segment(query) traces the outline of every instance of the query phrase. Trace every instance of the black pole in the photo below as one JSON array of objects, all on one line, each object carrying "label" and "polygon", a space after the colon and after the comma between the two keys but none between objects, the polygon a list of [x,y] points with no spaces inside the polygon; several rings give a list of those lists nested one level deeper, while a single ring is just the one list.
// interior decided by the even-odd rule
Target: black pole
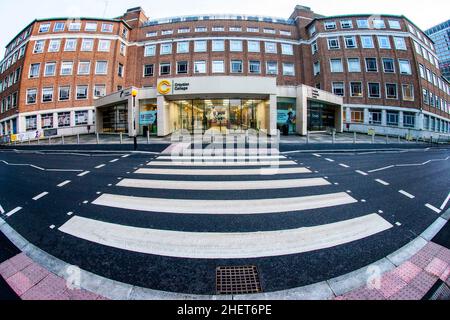
[{"label": "black pole", "polygon": [[136,103],[135,98],[136,98],[133,94],[133,113],[134,117],[133,118],[134,136],[134,150],[136,151],[138,147],[137,141],[136,122]]}]

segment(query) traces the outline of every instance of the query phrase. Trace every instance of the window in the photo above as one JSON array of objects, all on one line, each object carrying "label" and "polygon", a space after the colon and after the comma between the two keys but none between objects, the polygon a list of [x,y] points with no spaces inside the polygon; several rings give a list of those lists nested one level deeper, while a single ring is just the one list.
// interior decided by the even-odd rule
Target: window
[{"label": "window", "polygon": [[89,75],[90,73],[90,61],[80,61],[78,65],[78,74],[81,75]]},{"label": "window", "polygon": [[160,66],[160,75],[170,75],[171,73],[171,64],[169,63],[161,63]]},{"label": "window", "polygon": [[388,111],[387,114],[387,125],[394,126],[398,126],[399,122],[399,113],[397,112],[392,111]]},{"label": "window", "polygon": [[364,121],[364,111],[359,109],[351,109],[351,122],[356,123],[363,123]]},{"label": "window", "polygon": [[380,125],[382,122],[382,114],[381,110],[370,110],[369,113],[369,124],[376,124]]},{"label": "window", "polygon": [[148,65],[144,65],[144,77],[150,77],[154,76],[154,64],[146,64]]},{"label": "window", "polygon": [[274,34],[276,33],[275,29],[265,28],[263,30],[264,33],[269,34]]},{"label": "window", "polygon": [[361,36],[361,39],[362,47],[368,49],[374,48],[374,44],[373,37],[371,36]]},{"label": "window", "polygon": [[397,84],[394,84],[388,83],[385,85],[386,93],[386,98],[389,99],[398,99]]},{"label": "window", "polygon": [[242,73],[243,71],[243,64],[242,60],[232,60],[231,63],[231,73]]},{"label": "window", "polygon": [[124,65],[120,63],[118,65],[118,75],[119,77],[123,77],[124,75]]},{"label": "window", "polygon": [[286,76],[295,76],[295,67],[293,63],[283,63],[283,75]]},{"label": "window", "polygon": [[231,32],[241,32],[242,30],[242,28],[240,27],[230,27],[229,30]]},{"label": "window", "polygon": [[212,43],[212,51],[215,52],[223,52],[225,49],[225,41],[223,40],[213,40]]},{"label": "window", "polygon": [[378,72],[377,63],[377,62],[376,58],[366,58],[366,71],[369,72]]},{"label": "window", "polygon": [[177,45],[177,53],[188,53],[189,51],[189,42],[178,42]]},{"label": "window", "polygon": [[163,30],[161,33],[161,35],[172,35],[173,34],[173,30]]},{"label": "window", "polygon": [[409,60],[407,60],[399,59],[399,61],[400,73],[404,75],[411,75],[412,73],[411,66]]},{"label": "window", "polygon": [[314,41],[311,45],[312,54],[314,55],[314,54],[318,52],[318,48],[317,41]]},{"label": "window", "polygon": [[94,46],[94,39],[83,39],[82,42],[81,51],[92,51]]},{"label": "window", "polygon": [[79,85],[81,86],[77,86],[76,91],[76,99],[79,100],[86,100],[88,97],[88,86],[86,85]]},{"label": "window", "polygon": [[313,72],[314,76],[316,76],[320,74],[321,68],[320,63],[321,62],[318,61],[314,62],[313,67]]},{"label": "window", "polygon": [[255,27],[248,27],[247,30],[247,32],[253,33],[257,33],[259,32],[259,28]]},{"label": "window", "polygon": [[402,92],[403,100],[408,101],[414,101],[414,86],[411,84],[402,84]]},{"label": "window", "polygon": [[44,103],[48,102],[52,102],[53,100],[53,87],[49,87],[47,88],[43,88],[42,93],[42,102]]},{"label": "window", "polygon": [[37,95],[37,89],[29,89],[27,90],[27,94],[26,103],[29,104],[34,104],[36,103]]},{"label": "window", "polygon": [[77,39],[66,39],[66,41],[64,51],[76,51],[77,41]]},{"label": "window", "polygon": [[156,52],[156,45],[146,45],[144,51],[144,56],[146,57],[151,56],[155,56]]},{"label": "window", "polygon": [[123,56],[127,55],[126,54],[126,45],[124,43],[120,43],[120,54]]},{"label": "window", "polygon": [[391,49],[391,45],[388,36],[378,36],[378,40],[379,48],[382,49]]},{"label": "window", "polygon": [[188,72],[188,62],[186,61],[180,61],[178,62],[177,63],[177,74],[187,74]]},{"label": "window", "polygon": [[329,50],[336,49],[340,49],[340,45],[339,40],[336,36],[335,38],[328,38],[328,46]]},{"label": "window", "polygon": [[403,117],[403,123],[404,127],[413,128],[415,127],[415,115],[414,113],[404,112]]},{"label": "window", "polygon": [[419,64],[419,70],[421,78],[426,79],[426,75],[425,68],[422,64]]},{"label": "window", "polygon": [[95,73],[99,75],[106,75],[107,73],[108,62],[106,61],[97,61],[96,64],[96,71]]},{"label": "window", "polygon": [[249,72],[253,74],[257,74],[261,73],[261,68],[260,61],[249,61]]},{"label": "window", "polygon": [[342,60],[340,59],[330,59],[331,73],[343,72],[343,67]]},{"label": "window", "polygon": [[324,23],[324,26],[325,30],[332,30],[336,29],[336,22],[332,21],[328,21]]},{"label": "window", "polygon": [[275,61],[268,61],[266,64],[266,73],[269,75],[277,75],[278,73],[278,63]]},{"label": "window", "polygon": [[98,51],[101,52],[108,52],[110,51],[111,41],[109,40],[99,40],[98,47]]},{"label": "window", "polygon": [[388,21],[390,29],[395,29],[400,30],[401,28],[400,22],[397,20],[390,20]]},{"label": "window", "polygon": [[317,32],[316,27],[317,26],[313,25],[308,29],[308,33],[310,37],[313,37],[316,33]]},{"label": "window", "polygon": [[57,39],[55,40],[50,40],[49,46],[48,48],[48,52],[59,52],[60,48],[60,46],[61,40]]},{"label": "window", "polygon": [[146,33],[146,37],[156,37],[158,33],[155,31],[154,32],[150,32]]},{"label": "window", "polygon": [[207,41],[203,40],[199,40],[201,41],[195,41],[194,44],[194,51],[197,52],[206,52],[207,50]]},{"label": "window", "polygon": [[102,32],[112,33],[113,31],[113,24],[105,23],[103,23],[102,26]]},{"label": "window", "polygon": [[224,61],[217,60],[212,62],[212,72],[215,73],[224,73],[225,71]]},{"label": "window", "polygon": [[29,116],[25,117],[26,126],[26,130],[29,131],[38,129],[37,128],[37,116],[35,115],[33,116]]},{"label": "window", "polygon": [[160,50],[160,54],[162,55],[171,54],[172,52],[172,45],[171,43],[167,43],[165,44],[161,44]]},{"label": "window", "polygon": [[97,31],[97,23],[93,22],[87,22],[85,26],[85,31],[95,31],[93,32]]},{"label": "window", "polygon": [[61,75],[64,76],[68,76],[72,75],[73,67],[73,62],[71,61],[63,61],[61,64]]},{"label": "window", "polygon": [[384,20],[378,19],[374,19],[373,22],[373,27],[376,29],[383,29],[385,28],[385,24]]},{"label": "window", "polygon": [[351,97],[361,97],[363,96],[362,87],[362,83],[360,82],[350,82],[350,93]]},{"label": "window", "polygon": [[94,97],[97,98],[106,96],[106,85],[102,84],[98,84],[94,86]]},{"label": "window", "polygon": [[45,64],[44,75],[45,76],[55,76],[56,70],[56,62],[49,62]]},{"label": "window", "polygon": [[57,114],[58,120],[58,127],[68,127],[70,126],[71,116],[70,117],[71,113],[69,112],[63,112]]},{"label": "window", "polygon": [[33,52],[34,54],[43,53],[44,51],[45,41],[43,40],[38,40],[40,41],[36,41],[35,44]]},{"label": "window", "polygon": [[383,69],[385,73],[395,73],[395,68],[394,59],[390,58],[382,58],[383,65]]},{"label": "window", "polygon": [[332,90],[333,94],[340,96],[344,96],[345,92],[344,87],[344,83],[342,82],[333,82],[332,85]]},{"label": "window", "polygon": [[357,23],[358,28],[364,29],[368,29],[369,28],[369,24],[367,19],[359,19],[358,18]]},{"label": "window", "polygon": [[75,111],[75,125],[84,125],[88,124],[88,111]]},{"label": "window", "polygon": [[190,32],[190,29],[188,28],[182,28],[178,29],[178,32],[179,34],[188,33]]},{"label": "window", "polygon": [[293,49],[293,45],[289,44],[281,44],[281,48],[283,56],[284,55],[292,55],[294,54]]},{"label": "window", "polygon": [[44,129],[53,128],[53,114],[45,114],[41,115],[41,127]]},{"label": "window", "polygon": [[358,58],[348,58],[347,63],[348,61],[348,72],[361,72],[361,68],[360,59]]},{"label": "window", "polygon": [[63,86],[59,87],[59,101],[66,101],[70,99],[70,86]]},{"label": "window", "polygon": [[381,97],[380,90],[380,84],[378,83],[368,83],[368,94],[369,98],[379,98]]},{"label": "window", "polygon": [[423,103],[427,105],[430,103],[428,91],[429,90],[423,89]]},{"label": "window", "polygon": [[195,61],[194,64],[194,73],[198,74],[202,74],[206,73],[206,62],[204,61]]},{"label": "window", "polygon": [[81,23],[79,22],[73,22],[69,24],[69,26],[68,30],[71,31],[80,31],[81,29]]},{"label": "window", "polygon": [[217,27],[213,27],[212,30],[214,32],[223,32],[225,30],[224,27],[216,26]]},{"label": "window", "polygon": [[260,42],[258,41],[249,41],[247,42],[248,46],[248,52],[260,52]]},{"label": "window", "polygon": [[45,33],[49,31],[50,29],[50,23],[45,23],[41,24],[39,29],[39,33]]},{"label": "window", "polygon": [[352,29],[353,27],[353,25],[352,20],[341,20],[341,28],[344,29]]},{"label": "window", "polygon": [[277,53],[277,44],[272,42],[265,42],[265,52],[268,53]]},{"label": "window", "polygon": [[346,48],[357,48],[356,37],[354,36],[348,36],[344,37]]},{"label": "window", "polygon": [[235,52],[242,52],[243,50],[243,44],[241,40],[230,40],[230,51]]},{"label": "window", "polygon": [[395,48],[398,50],[407,50],[405,38],[401,37],[394,37]]},{"label": "window", "polygon": [[196,27],[195,30],[195,32],[207,32],[207,27]]},{"label": "window", "polygon": [[29,78],[35,78],[39,77],[40,69],[40,63],[35,63],[37,64],[31,64],[30,67]]}]

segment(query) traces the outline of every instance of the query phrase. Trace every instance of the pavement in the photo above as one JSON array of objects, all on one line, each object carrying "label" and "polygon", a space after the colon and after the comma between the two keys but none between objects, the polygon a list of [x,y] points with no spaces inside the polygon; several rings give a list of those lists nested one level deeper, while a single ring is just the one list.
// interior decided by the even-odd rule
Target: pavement
[{"label": "pavement", "polygon": [[[80,299],[175,298],[222,298],[216,296],[216,267],[257,265],[263,294],[231,298],[302,298],[315,297],[320,299],[421,298],[440,280],[448,283],[449,258],[448,227],[450,150],[444,147],[436,148],[418,144],[389,145],[381,144],[341,144],[332,147],[324,145],[281,144],[279,150],[269,156],[270,146],[259,150],[252,157],[234,158],[237,163],[211,163],[210,155],[192,155],[189,148],[183,147],[190,154],[173,160],[165,152],[169,144],[149,144],[139,152],[133,152],[125,146],[21,146],[0,150],[0,204],[3,208],[1,230],[22,250],[0,261],[0,273],[21,299]],[[367,288],[369,266],[374,266],[382,285],[371,290]],[[75,276],[82,289],[75,294],[67,288],[67,282]],[[35,269],[41,270],[40,276],[24,282],[24,275]],[[417,284],[419,278],[428,278],[426,285]],[[400,259],[391,255],[399,250]],[[268,173],[267,167],[277,165]]]}]

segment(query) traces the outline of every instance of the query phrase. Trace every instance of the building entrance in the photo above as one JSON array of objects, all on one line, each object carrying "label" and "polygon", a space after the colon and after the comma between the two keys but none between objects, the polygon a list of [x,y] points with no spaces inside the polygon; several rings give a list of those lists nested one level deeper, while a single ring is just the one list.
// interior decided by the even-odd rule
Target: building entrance
[{"label": "building entrance", "polygon": [[308,102],[308,131],[325,131],[329,128],[335,128],[335,108],[322,103]]}]

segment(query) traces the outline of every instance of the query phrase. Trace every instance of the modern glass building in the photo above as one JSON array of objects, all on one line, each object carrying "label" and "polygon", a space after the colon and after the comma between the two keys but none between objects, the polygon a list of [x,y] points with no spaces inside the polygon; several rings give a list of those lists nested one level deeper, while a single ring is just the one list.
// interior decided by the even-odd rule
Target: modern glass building
[{"label": "modern glass building", "polygon": [[435,42],[436,55],[437,54],[440,60],[440,68],[444,77],[450,81],[450,20],[442,23],[424,32]]}]

